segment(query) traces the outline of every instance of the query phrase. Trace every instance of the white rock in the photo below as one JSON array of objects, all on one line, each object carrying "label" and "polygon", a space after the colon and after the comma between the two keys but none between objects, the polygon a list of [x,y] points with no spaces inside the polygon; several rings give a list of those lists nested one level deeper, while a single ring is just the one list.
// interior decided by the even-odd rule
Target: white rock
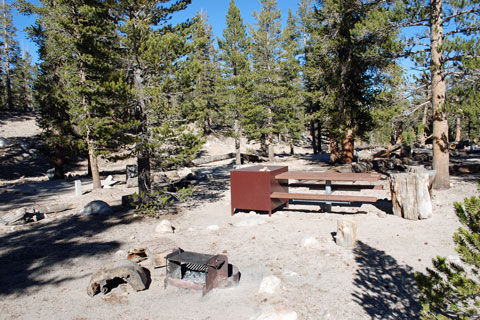
[{"label": "white rock", "polygon": [[264,277],[262,281],[258,290],[259,295],[260,294],[273,294],[279,290],[281,285],[281,280],[277,277],[273,275],[270,276]]},{"label": "white rock", "polygon": [[178,175],[182,178],[188,176],[189,174],[193,174],[193,171],[189,168],[184,168],[178,171]]},{"label": "white rock", "polygon": [[213,231],[217,231],[219,230],[219,226],[217,225],[209,225],[208,227],[207,225],[207,230]]},{"label": "white rock", "polygon": [[261,217],[250,217],[245,219],[244,219],[233,224],[234,226],[239,227],[250,227],[259,225],[264,224],[267,222],[265,218]]},{"label": "white rock", "polygon": [[169,233],[173,233],[173,229],[171,223],[167,220],[164,219],[156,226],[155,231],[157,233],[164,234]]},{"label": "white rock", "polygon": [[127,253],[125,250],[119,250],[115,252],[115,256],[119,258],[126,259],[128,254]]},{"label": "white rock", "polygon": [[274,311],[276,310],[272,311],[269,311],[263,312],[260,316],[255,319],[257,320],[297,320],[297,314],[295,311],[285,310]]},{"label": "white rock", "polygon": [[130,238],[130,240],[134,240],[135,238],[136,237],[132,235]]},{"label": "white rock", "polygon": [[107,181],[113,181],[113,177],[114,176],[110,175],[104,180]]},{"label": "white rock", "polygon": [[317,239],[313,237],[306,237],[308,238],[304,238],[301,243],[302,247],[309,248],[318,248],[320,245]]}]

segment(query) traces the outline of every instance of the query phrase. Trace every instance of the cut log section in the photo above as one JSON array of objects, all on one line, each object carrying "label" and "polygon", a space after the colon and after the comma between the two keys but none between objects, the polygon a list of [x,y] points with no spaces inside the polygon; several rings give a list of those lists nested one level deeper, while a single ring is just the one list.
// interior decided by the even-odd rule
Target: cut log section
[{"label": "cut log section", "polygon": [[393,208],[393,213],[396,215],[406,219],[414,220],[431,218],[432,214],[432,204],[428,186],[430,179],[428,173],[402,173],[400,174],[392,174],[390,178],[390,185]]}]

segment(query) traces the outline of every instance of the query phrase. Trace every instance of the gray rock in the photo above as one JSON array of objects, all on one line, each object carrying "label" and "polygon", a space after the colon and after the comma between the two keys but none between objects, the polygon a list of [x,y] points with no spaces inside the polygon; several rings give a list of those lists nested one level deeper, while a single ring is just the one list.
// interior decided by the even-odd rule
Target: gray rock
[{"label": "gray rock", "polygon": [[0,223],[4,224],[5,225],[21,225],[26,223],[25,217],[27,213],[27,212],[26,208],[21,208],[14,210],[0,217]]},{"label": "gray rock", "polygon": [[119,278],[125,281],[132,286],[134,290],[138,291],[145,290],[148,280],[146,273],[137,263],[127,260],[122,260],[103,267],[96,271],[91,277],[87,292],[90,296],[93,296],[100,292],[106,294],[114,288],[113,284],[115,283],[114,279]]},{"label": "gray rock", "polygon": [[0,137],[0,147],[2,148],[7,147],[10,143],[8,139]]},{"label": "gray rock", "polygon": [[53,180],[54,178],[55,173],[55,169],[53,168],[48,170],[47,171],[47,176],[49,180]]},{"label": "gray rock", "polygon": [[113,211],[111,207],[105,202],[101,200],[96,200],[88,203],[78,214],[82,215],[85,214],[85,215],[92,214],[98,214],[102,215],[107,214],[111,214]]}]

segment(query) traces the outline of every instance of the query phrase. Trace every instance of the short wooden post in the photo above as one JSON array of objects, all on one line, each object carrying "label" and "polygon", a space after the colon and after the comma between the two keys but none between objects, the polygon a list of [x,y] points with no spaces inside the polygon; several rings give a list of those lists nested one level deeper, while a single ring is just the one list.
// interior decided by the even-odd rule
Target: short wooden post
[{"label": "short wooden post", "polygon": [[81,180],[75,180],[75,195],[77,196],[81,196],[83,193],[82,189],[82,185]]},{"label": "short wooden post", "polygon": [[356,223],[350,220],[340,219],[338,220],[337,221],[337,232],[335,238],[337,246],[338,245],[345,247],[350,247],[354,245],[356,241],[356,231],[357,227]]},{"label": "short wooden post", "polygon": [[426,173],[408,173],[392,174],[390,178],[390,185],[393,208],[393,213],[398,216],[411,220],[426,219],[432,217],[432,208],[431,199],[429,191],[429,183],[430,179],[429,173],[425,172]]}]

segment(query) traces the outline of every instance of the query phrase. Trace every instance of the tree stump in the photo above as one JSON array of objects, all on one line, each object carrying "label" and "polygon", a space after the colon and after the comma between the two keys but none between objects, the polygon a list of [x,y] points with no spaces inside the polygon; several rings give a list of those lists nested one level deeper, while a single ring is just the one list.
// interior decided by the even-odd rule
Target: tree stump
[{"label": "tree stump", "polygon": [[407,166],[407,172],[412,173],[427,173],[429,176],[429,181],[428,188],[430,196],[431,198],[432,194],[432,188],[433,182],[435,178],[436,174],[436,170],[429,170],[422,166]]},{"label": "tree stump", "polygon": [[356,223],[350,220],[339,219],[338,221],[337,219],[337,232],[335,238],[337,246],[338,245],[345,247],[350,247],[354,245],[356,241]]},{"label": "tree stump", "polygon": [[390,186],[393,209],[393,213],[398,216],[411,220],[426,219],[432,217],[432,207],[429,189],[430,175],[426,173],[410,173],[392,174],[390,178]]}]

